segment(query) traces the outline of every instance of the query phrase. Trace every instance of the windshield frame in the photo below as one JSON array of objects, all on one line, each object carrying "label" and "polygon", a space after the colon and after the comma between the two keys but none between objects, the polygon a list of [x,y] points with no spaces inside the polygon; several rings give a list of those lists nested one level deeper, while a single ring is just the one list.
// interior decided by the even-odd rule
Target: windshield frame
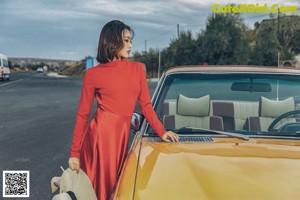
[{"label": "windshield frame", "polygon": [[[169,90],[170,85],[166,84],[177,76],[183,76],[193,74],[201,76],[217,75],[221,77],[232,76],[254,76],[254,78],[258,78],[267,76],[268,77],[275,77],[273,78],[279,77],[285,80],[295,80],[300,82],[300,72],[295,74],[290,72],[265,72],[257,71],[253,72],[247,71],[221,71],[223,70],[218,71],[214,71],[207,70],[209,71],[196,71],[178,72],[164,73],[156,88],[156,89],[152,97],[153,107],[156,113],[160,113],[162,111],[158,107],[165,99],[167,91]],[[281,138],[284,137],[291,138],[295,138],[299,139],[298,136],[294,137],[295,136],[283,135],[279,136],[267,134],[268,135],[262,134],[264,135],[258,134],[253,135],[251,134],[247,134],[248,136],[253,137],[277,137]],[[145,119],[141,127],[141,130],[144,136],[150,136],[153,134],[148,134],[149,130],[151,130],[148,123]],[[231,131],[234,132],[239,132],[237,131]]]}]

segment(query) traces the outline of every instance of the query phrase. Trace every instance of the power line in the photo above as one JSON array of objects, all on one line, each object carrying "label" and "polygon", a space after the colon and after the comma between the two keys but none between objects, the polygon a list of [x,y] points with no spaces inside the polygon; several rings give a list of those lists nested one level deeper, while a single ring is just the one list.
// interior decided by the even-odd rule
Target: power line
[{"label": "power line", "polygon": [[153,40],[159,37],[167,34],[174,31],[175,30],[169,30],[165,32],[163,32],[160,34],[151,38],[147,39],[147,41]]},{"label": "power line", "polygon": [[191,27],[201,27],[205,26],[203,23],[201,24],[194,24],[182,26],[180,26],[184,28]]},{"label": "power line", "polygon": [[246,19],[251,19],[265,17],[270,15],[268,14],[263,14],[265,15],[254,16],[246,18],[243,17],[244,21]]},{"label": "power line", "polygon": [[[143,42],[145,46],[145,50],[147,53],[147,42],[150,41],[154,40],[162,36],[174,31],[175,30],[169,30],[164,32],[163,32],[155,36],[144,40],[144,42]],[[142,45],[142,42],[138,43],[135,45]]]},{"label": "power line", "polygon": [[[168,34],[175,31],[174,30],[174,29],[170,30],[169,30],[161,33],[153,37],[146,39],[145,40],[143,43],[145,42],[145,48],[146,50],[146,45],[147,41],[151,41],[161,37],[162,36]],[[260,18],[264,17],[268,17],[271,15],[269,14],[262,14],[264,15],[260,15],[248,17],[242,17],[244,21],[250,19]],[[180,27],[181,28],[198,27],[205,27],[205,23],[200,23],[202,24],[192,24],[181,26]],[[177,24],[177,35],[179,30],[179,24]],[[297,10],[300,10],[300,8],[297,8]],[[142,43],[138,43],[139,46]]]},{"label": "power line", "polygon": [[[174,31],[175,30],[170,30],[163,32],[153,37],[152,37],[144,40],[149,41],[154,40],[162,36]],[[199,24],[193,24],[183,25],[185,26],[180,25],[180,28],[198,27],[205,27],[205,24],[203,23]],[[264,17],[269,16],[268,14],[264,14],[264,15],[253,16],[251,17],[243,18],[244,20],[246,19],[250,19]],[[299,7],[298,9],[300,9]],[[179,27],[179,24],[178,25]]]}]

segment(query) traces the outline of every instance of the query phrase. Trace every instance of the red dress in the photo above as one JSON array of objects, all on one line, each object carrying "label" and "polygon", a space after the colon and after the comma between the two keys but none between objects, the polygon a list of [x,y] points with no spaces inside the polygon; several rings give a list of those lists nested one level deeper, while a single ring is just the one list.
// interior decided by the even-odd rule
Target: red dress
[{"label": "red dress", "polygon": [[[144,69],[141,63],[124,60],[118,60],[96,66],[87,70],[84,78],[79,106],[78,109],[71,148],[70,157],[75,157],[80,158],[80,166],[86,173],[90,179],[98,197],[98,200],[104,200],[108,199],[113,189],[116,182],[117,176],[121,169],[123,163],[127,154],[127,149],[131,118],[134,111],[136,100],[139,102],[142,112],[151,126],[160,137],[165,133],[163,126],[157,117],[152,106]],[[88,120],[93,103],[95,97],[97,101],[97,109],[89,125]]]}]

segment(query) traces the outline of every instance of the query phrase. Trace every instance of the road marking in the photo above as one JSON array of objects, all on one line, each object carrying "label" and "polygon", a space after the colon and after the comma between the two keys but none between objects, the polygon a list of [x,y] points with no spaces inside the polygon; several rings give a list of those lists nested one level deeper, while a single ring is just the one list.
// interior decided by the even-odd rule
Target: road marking
[{"label": "road marking", "polygon": [[7,85],[18,82],[23,80],[24,79],[20,79],[15,81],[14,81],[0,85],[0,87],[3,86]]}]

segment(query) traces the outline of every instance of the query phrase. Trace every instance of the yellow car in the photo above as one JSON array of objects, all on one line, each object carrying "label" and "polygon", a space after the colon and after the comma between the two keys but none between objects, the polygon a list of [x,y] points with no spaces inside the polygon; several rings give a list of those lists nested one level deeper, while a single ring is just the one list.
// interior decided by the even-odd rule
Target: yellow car
[{"label": "yellow car", "polygon": [[232,66],[185,66],[170,69],[165,72],[159,82],[152,99],[154,109],[167,130],[172,130],[180,135],[180,141],[176,143],[165,143],[157,136],[143,117],[135,113],[134,121],[137,126],[137,131],[122,171],[119,177],[112,199],[119,200],[232,200],[293,200],[300,199],[300,70],[268,67]]}]

